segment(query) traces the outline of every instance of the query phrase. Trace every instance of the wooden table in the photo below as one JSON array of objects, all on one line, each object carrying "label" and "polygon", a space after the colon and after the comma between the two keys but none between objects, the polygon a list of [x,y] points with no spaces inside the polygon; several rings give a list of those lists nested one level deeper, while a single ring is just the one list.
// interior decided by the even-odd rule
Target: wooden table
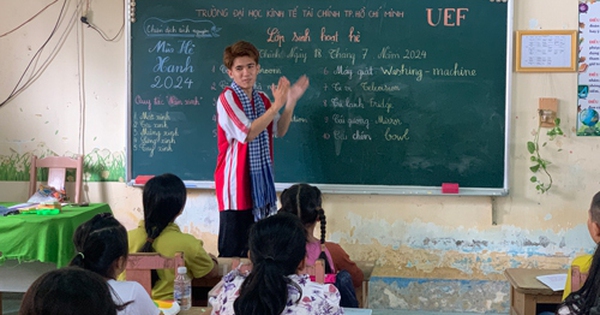
[{"label": "wooden table", "polygon": [[511,284],[510,295],[510,315],[533,315],[537,314],[538,305],[543,304],[557,304],[561,303],[563,291],[554,291],[536,279],[536,276],[553,274],[566,273],[566,269],[536,269],[514,268],[510,268],[505,270],[504,274]]},{"label": "wooden table", "polygon": [[[50,215],[23,214],[4,216],[0,216],[0,267],[0,315],[2,314],[2,292],[25,292],[30,285],[41,275],[47,271],[66,266],[76,253],[72,241],[74,231],[80,224],[90,219],[98,213],[112,213],[110,207],[105,202],[82,207],[65,206],[60,214]],[[8,207],[16,203],[0,203]]]},{"label": "wooden table", "polygon": [[210,315],[211,311],[211,308],[209,307],[194,307],[194,306],[189,310],[185,311],[181,311],[177,314],[186,315]]},{"label": "wooden table", "polygon": [[[179,315],[210,315],[211,313],[212,308],[210,307],[193,307],[189,310],[185,311],[181,311],[177,314]],[[398,312],[395,310],[372,310],[372,315],[390,315],[395,314]]]},{"label": "wooden table", "polygon": [[[78,226],[100,213],[113,213],[107,203],[96,203],[83,207],[64,206],[59,214],[51,215],[23,214],[0,216],[0,249],[2,253],[0,257],[0,267],[6,260],[15,260],[19,262],[27,262],[36,261],[55,264],[59,268],[66,266],[75,255],[75,250],[72,239],[74,232]],[[6,206],[12,205],[9,203],[0,203]]]},{"label": "wooden table", "polygon": [[375,267],[374,261],[356,261],[357,266],[363,271],[364,278],[360,288],[360,290],[356,291],[357,299],[359,302],[359,308],[368,308],[368,288],[371,275]]},{"label": "wooden table", "polygon": [[[219,276],[215,278],[209,279],[202,278],[200,279],[193,279],[192,283],[193,299],[192,306],[203,306],[208,305],[208,293],[221,279],[225,275],[232,270],[234,264],[237,266],[240,262],[244,264],[251,264],[248,258],[230,258],[218,257],[219,271]],[[359,289],[356,293],[360,308],[368,308],[368,287],[370,278],[375,266],[374,261],[356,261],[357,266],[363,271],[364,279]]]}]

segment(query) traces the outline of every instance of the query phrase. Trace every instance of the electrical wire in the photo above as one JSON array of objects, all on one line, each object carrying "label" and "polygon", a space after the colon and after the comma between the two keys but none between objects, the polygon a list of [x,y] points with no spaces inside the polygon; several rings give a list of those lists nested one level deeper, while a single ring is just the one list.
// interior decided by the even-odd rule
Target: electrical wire
[{"label": "electrical wire", "polygon": [[5,33],[1,34],[0,33],[0,38],[4,37],[10,34],[24,26],[35,18],[47,9],[54,4],[58,2],[58,0],[54,0],[54,1],[47,5],[37,13],[31,17],[15,28]]},{"label": "electrical wire", "polygon": [[108,37],[102,30],[92,23],[87,20],[87,17],[83,16],[81,19],[82,23],[87,24],[89,29],[90,28],[97,32],[104,40],[110,42],[114,42],[122,33],[124,29],[124,22],[125,24],[124,18],[122,24],[119,30],[115,36],[111,38],[108,38]]},{"label": "electrical wire", "polygon": [[[31,59],[17,82],[15,86],[6,99],[0,102],[0,107],[2,107],[17,96],[33,83],[49,65],[56,55],[64,43],[68,35],[74,24],[79,19],[75,18],[80,15],[82,1],[78,2],[76,9],[68,23],[67,27],[60,37],[57,43],[49,55],[41,64],[38,68],[38,63],[40,62],[41,54],[44,50],[50,41],[55,35],[57,30],[64,21],[64,18],[66,14],[65,9],[69,0],[64,0],[55,24],[50,34]],[[24,81],[24,78],[29,73],[29,77]]]},{"label": "electrical wire", "polygon": [[78,83],[79,101],[80,105],[79,120],[79,144],[78,153],[84,155],[85,133],[86,102],[85,87],[85,67],[84,40],[83,23],[77,29],[77,41],[78,71],[79,76]]},{"label": "electrical wire", "polygon": [[[69,0],[64,0],[57,20],[50,34],[31,59],[13,89],[6,98],[0,102],[0,107],[4,106],[31,85],[41,74],[48,66],[64,43],[66,39],[66,35],[71,31],[75,21],[80,20],[89,27],[98,32],[105,41],[115,41],[123,32],[125,23],[124,10],[123,12],[123,18],[121,27],[117,33],[113,38],[108,38],[105,33],[93,24],[89,22],[85,16],[81,16],[82,7],[85,0],[78,1],[76,9],[73,14],[72,18],[69,20],[68,25],[47,59],[42,62],[40,67],[37,66],[40,61],[40,57],[46,46],[55,35],[57,30],[64,20],[66,6]],[[55,0],[35,15],[13,30],[6,33],[6,35],[13,32],[38,16],[38,15],[59,0]],[[87,0],[87,10],[89,10],[89,0]],[[123,11],[125,8],[125,1],[123,1]],[[24,80],[24,78],[29,74],[28,78]],[[81,17],[80,19],[75,17]]]},{"label": "electrical wire", "polygon": [[36,52],[30,61],[11,92],[7,98],[4,101],[0,102],[0,107],[4,105],[11,100],[16,96],[21,93],[24,89],[33,79],[33,75],[24,83],[22,87],[19,87],[25,76],[35,61],[37,65],[37,60],[45,47],[48,43],[53,37],[59,25],[64,13],[66,5],[68,1],[64,0],[63,4],[56,22],[50,34],[41,46]]},{"label": "electrical wire", "polygon": [[[111,38],[108,37],[105,32],[104,32],[94,24],[88,20],[87,16],[85,16],[85,15],[81,17],[81,22],[85,24],[90,28],[96,31],[105,41],[112,42],[116,40],[121,35],[124,30],[125,24],[125,0],[122,1],[123,5],[122,8],[123,12],[122,17],[123,15],[122,24],[119,30],[116,35]],[[89,11],[89,6],[86,10],[86,13],[88,9]]]}]

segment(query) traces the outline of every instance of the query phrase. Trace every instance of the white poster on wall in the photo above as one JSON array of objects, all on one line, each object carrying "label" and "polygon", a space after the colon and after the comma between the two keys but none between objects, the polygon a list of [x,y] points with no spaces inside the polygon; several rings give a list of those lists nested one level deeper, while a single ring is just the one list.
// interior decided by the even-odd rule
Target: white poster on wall
[{"label": "white poster on wall", "polygon": [[577,128],[577,135],[582,136],[600,136],[600,123],[599,119],[600,105],[600,3],[593,0],[579,0],[579,39],[578,82]]}]

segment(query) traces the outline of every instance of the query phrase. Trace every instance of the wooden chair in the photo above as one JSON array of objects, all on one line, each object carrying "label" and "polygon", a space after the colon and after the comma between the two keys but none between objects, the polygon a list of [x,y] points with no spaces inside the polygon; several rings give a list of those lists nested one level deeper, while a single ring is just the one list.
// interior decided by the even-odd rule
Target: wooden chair
[{"label": "wooden chair", "polygon": [[168,258],[163,256],[158,253],[130,253],[128,256],[125,272],[126,272],[125,279],[131,281],[136,281],[140,283],[151,297],[152,286],[151,279],[151,271],[158,269],[173,269],[176,274],[177,268],[181,266],[185,266],[184,259],[184,254],[181,252],[176,252],[173,258]]},{"label": "wooden chair", "polygon": [[81,200],[81,191],[83,179],[83,156],[79,156],[76,158],[54,156],[38,159],[36,155],[32,155],[30,167],[30,177],[29,196],[32,196],[38,188],[37,183],[37,168],[48,168],[48,185],[58,189],[64,188],[66,173],[66,169],[76,169],[75,186],[75,195],[72,201],[79,204]]},{"label": "wooden chair", "polygon": [[314,265],[310,266],[305,266],[304,272],[310,275],[310,276],[314,276],[315,280],[314,281],[318,283],[323,284],[325,280],[325,264],[323,259],[317,259]]}]

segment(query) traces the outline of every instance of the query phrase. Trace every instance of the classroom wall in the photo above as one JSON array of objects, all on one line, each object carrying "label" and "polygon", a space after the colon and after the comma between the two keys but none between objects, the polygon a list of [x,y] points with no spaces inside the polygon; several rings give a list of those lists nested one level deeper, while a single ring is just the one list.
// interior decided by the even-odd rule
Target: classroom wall
[{"label": "classroom wall", "polygon": [[[377,266],[370,284],[370,300],[372,308],[390,308],[508,313],[508,285],[502,273],[508,267],[564,268],[575,254],[592,251],[594,246],[586,229],[587,211],[592,194],[600,190],[600,169],[597,165],[600,139],[575,136],[577,77],[575,73],[514,73],[511,86],[512,97],[509,144],[509,196],[503,197],[326,195],[324,201],[329,239],[341,243],[354,260],[374,260]],[[27,88],[10,102],[0,107],[0,200],[22,201],[27,198],[27,160],[30,154],[46,155],[86,153],[85,198],[92,202],[108,202],[116,215],[129,229],[135,227],[142,214],[140,189],[126,186],[124,182],[127,106],[125,44],[123,34],[111,42],[105,41],[93,30],[81,24],[78,19],[86,9],[91,20],[109,37],[115,36],[121,28],[123,4],[117,0],[93,1],[7,0],[2,2],[0,16],[0,99],[7,97],[32,58],[49,35],[65,2],[64,19],[35,64],[39,72],[26,74],[25,78],[34,78]],[[543,148],[543,155],[553,163],[549,168],[555,185],[547,194],[539,194],[530,180],[529,157],[525,143],[533,139],[538,123],[537,107],[539,97],[559,98],[559,115],[565,135]],[[515,0],[514,5],[514,30],[539,29],[578,29],[577,0]],[[216,254],[218,217],[214,192],[209,190],[189,191],[188,205],[178,223],[187,231],[204,240],[206,249]],[[19,30],[5,36],[1,35],[15,28],[49,4],[47,9]]]}]

